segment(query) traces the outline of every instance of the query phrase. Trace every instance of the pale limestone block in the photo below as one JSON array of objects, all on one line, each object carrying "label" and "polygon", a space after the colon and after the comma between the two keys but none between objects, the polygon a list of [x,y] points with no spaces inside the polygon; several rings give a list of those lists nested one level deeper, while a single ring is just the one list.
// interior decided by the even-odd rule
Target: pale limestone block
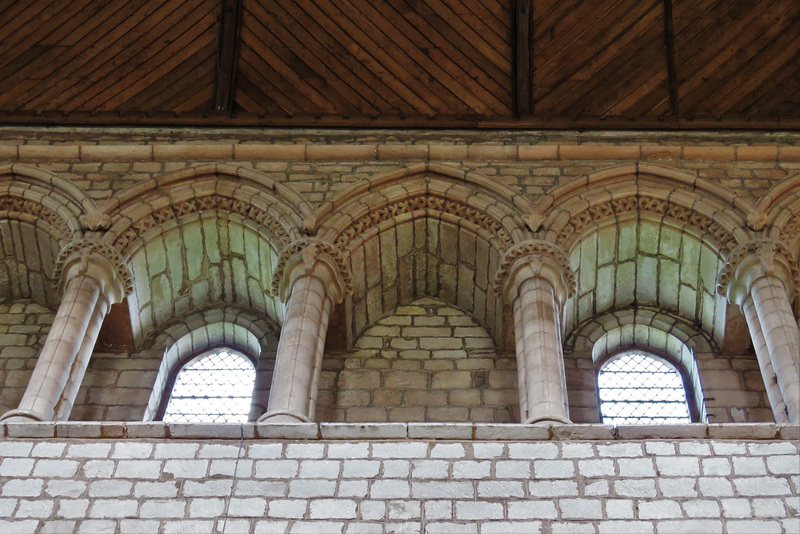
[{"label": "pale limestone block", "polygon": [[695,490],[696,482],[696,478],[658,478],[658,486],[661,492],[664,497],[697,497],[697,491]]},{"label": "pale limestone block", "polygon": [[528,484],[528,491],[531,497],[549,498],[554,497],[566,497],[579,495],[578,487],[576,481],[557,480],[552,481],[530,481]]},{"label": "pale limestone block", "polygon": [[282,481],[265,481],[243,480],[237,480],[233,494],[239,496],[252,496],[275,497],[283,497],[286,493],[287,487],[287,483]]},{"label": "pale limestone block", "polygon": [[153,460],[123,460],[118,462],[114,475],[115,478],[133,478],[156,479],[160,477],[162,462]]},{"label": "pale limestone block", "polygon": [[475,496],[475,490],[472,483],[468,482],[448,482],[438,481],[434,482],[416,481],[412,481],[411,486],[412,493],[411,494],[414,499],[428,499],[433,498],[456,499],[473,499]]}]

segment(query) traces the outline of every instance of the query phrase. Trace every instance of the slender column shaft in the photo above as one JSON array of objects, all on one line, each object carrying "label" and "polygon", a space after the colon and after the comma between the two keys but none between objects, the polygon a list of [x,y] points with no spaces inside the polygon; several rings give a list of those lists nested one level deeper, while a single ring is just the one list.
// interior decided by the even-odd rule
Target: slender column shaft
[{"label": "slender column shaft", "polygon": [[770,404],[774,414],[775,420],[778,424],[788,423],[788,417],[785,403],[777,382],[777,378],[773,368],[769,353],[753,301],[751,296],[747,295],[742,303],[742,307],[749,329]]},{"label": "slender column shaft", "polygon": [[344,295],[352,292],[352,282],[344,259],[339,250],[329,243],[314,239],[303,239],[288,246],[281,254],[273,281],[273,289],[286,304],[284,322],[278,346],[267,412],[259,418],[259,422],[310,422],[314,420],[318,387],[330,314],[334,305],[340,303]]},{"label": "slender column shaft", "polygon": [[116,256],[116,252],[107,245],[96,241],[86,240],[72,243],[64,249],[57,265],[64,282],[64,291],[61,303],[18,409],[7,412],[0,419],[12,421],[38,421],[63,420],[68,418],[94,347],[101,325],[110,305],[121,300],[129,286],[125,281],[126,269]]},{"label": "slender column shaft", "polygon": [[268,410],[261,420],[269,419],[273,421],[313,421],[316,395],[315,386],[318,382],[331,304],[331,300],[325,293],[325,285],[320,279],[313,276],[304,276],[297,280],[292,289],[278,346],[272,387],[270,391]]},{"label": "slender column shaft", "polygon": [[515,299],[513,304],[515,325],[515,343],[518,383],[518,393],[520,408],[520,421],[526,421],[529,411],[527,393],[527,373],[525,369],[525,348],[523,330],[524,320],[521,303],[521,299]]},{"label": "slender column shaft", "polygon": [[546,279],[537,276],[528,279],[521,284],[518,297],[522,328],[516,331],[517,337],[521,336],[524,349],[524,367],[527,413],[521,416],[522,422],[529,423],[546,421],[569,422],[566,382],[563,360],[563,352],[559,337],[560,323],[560,309],[556,301],[553,287]]},{"label": "slender column shaft", "polygon": [[67,381],[64,390],[56,407],[56,420],[68,420],[90,360],[104,319],[110,307],[108,299],[101,293],[97,301],[94,312],[90,320]]},{"label": "slender column shaft", "polygon": [[770,360],[787,410],[789,421],[795,423],[800,422],[800,335],[784,285],[779,278],[772,276],[762,276],[753,281],[750,292],[769,353]]},{"label": "slender column shaft", "polygon": [[20,404],[17,415],[26,416],[35,420],[52,421],[55,416],[55,409],[68,382],[73,366],[86,333],[100,295],[100,285],[94,278],[79,275],[69,280],[60,306]]}]

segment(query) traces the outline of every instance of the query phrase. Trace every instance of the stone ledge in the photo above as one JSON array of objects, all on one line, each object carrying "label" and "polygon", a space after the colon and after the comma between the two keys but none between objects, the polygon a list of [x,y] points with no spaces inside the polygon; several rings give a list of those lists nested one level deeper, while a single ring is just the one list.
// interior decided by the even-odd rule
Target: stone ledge
[{"label": "stone ledge", "polygon": [[77,143],[73,145],[9,145],[0,147],[0,162],[41,162],[45,161],[101,163],[105,162],[180,161],[190,160],[209,161],[401,161],[405,160],[428,161],[468,160],[473,161],[648,161],[652,160],[793,162],[800,161],[800,146],[714,146],[623,144],[571,144],[567,143],[534,145],[516,144],[452,144],[430,143],[406,144],[377,143],[361,144],[328,144],[306,143],[280,144],[258,143],[225,143],[181,144],[167,143],[98,145]]},{"label": "stone ledge", "polygon": [[624,426],[616,427],[597,424],[553,425],[442,423],[313,423],[177,424],[158,422],[32,422],[32,423],[0,423],[0,438],[147,439],[211,439],[220,440],[261,439],[322,440],[439,440],[462,441],[554,441],[591,440],[595,441],[680,440],[714,439],[721,440],[788,440],[797,441],[800,437],[800,425],[777,425],[773,423],[754,423]]}]

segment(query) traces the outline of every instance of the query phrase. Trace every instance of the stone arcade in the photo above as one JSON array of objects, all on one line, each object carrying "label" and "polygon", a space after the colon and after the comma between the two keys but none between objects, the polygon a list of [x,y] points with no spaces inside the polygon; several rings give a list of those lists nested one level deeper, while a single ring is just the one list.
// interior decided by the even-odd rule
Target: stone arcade
[{"label": "stone arcade", "polygon": [[[360,138],[317,131],[286,142],[269,142],[269,135],[196,133],[183,140],[162,139],[155,131],[106,133],[112,144],[57,131],[6,132],[0,172],[3,313],[2,364],[4,405],[0,500],[4,531],[88,531],[581,532],[792,532],[798,530],[800,384],[797,304],[800,203],[800,150],[794,137],[728,135],[724,146],[706,146],[703,136],[637,134],[598,137],[551,134],[540,144],[515,144],[499,134],[462,134],[451,142],[419,142],[412,133]],[[634,348],[670,361],[683,375],[693,425],[602,425],[596,375],[606,360]],[[177,372],[196,356],[221,346],[245,355],[257,365],[250,414],[246,425],[160,423]],[[769,170],[775,178],[748,181],[738,177]]]}]

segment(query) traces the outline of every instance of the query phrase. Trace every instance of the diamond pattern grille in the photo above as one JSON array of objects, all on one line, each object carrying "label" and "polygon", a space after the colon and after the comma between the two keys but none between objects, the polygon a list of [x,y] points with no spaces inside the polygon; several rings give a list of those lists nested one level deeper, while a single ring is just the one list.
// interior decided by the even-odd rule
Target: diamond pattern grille
[{"label": "diamond pattern grille", "polygon": [[203,422],[218,423],[247,423],[255,377],[255,368],[248,358],[226,351],[218,351],[197,358],[185,366],[178,374],[163,419],[168,422],[187,423]]},{"label": "diamond pattern grille", "polygon": [[598,383],[602,417],[605,424],[621,425],[630,424],[678,424],[691,422],[684,386],[679,372],[671,365],[653,357],[636,353],[629,353],[613,359],[604,365],[599,374]]}]

